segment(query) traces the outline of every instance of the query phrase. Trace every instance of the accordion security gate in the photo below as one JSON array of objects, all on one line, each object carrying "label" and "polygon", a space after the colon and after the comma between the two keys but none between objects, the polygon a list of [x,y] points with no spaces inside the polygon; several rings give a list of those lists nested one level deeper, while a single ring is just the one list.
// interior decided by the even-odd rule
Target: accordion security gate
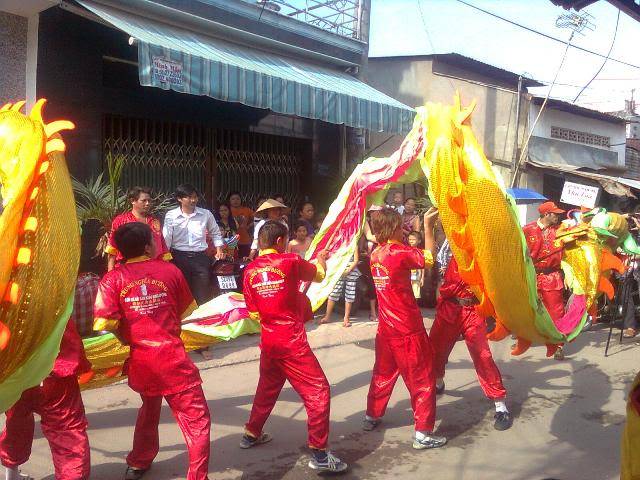
[{"label": "accordion security gate", "polygon": [[282,193],[291,205],[296,205],[301,198],[301,174],[304,154],[309,150],[310,141],[294,138],[184,123],[106,115],[103,128],[103,158],[109,155],[123,155],[126,159],[122,183],[125,188],[135,185],[149,186],[157,192],[169,194],[181,183],[192,183],[208,200],[214,197],[219,201],[225,199],[231,191],[240,191],[247,205],[254,205],[259,197]]}]

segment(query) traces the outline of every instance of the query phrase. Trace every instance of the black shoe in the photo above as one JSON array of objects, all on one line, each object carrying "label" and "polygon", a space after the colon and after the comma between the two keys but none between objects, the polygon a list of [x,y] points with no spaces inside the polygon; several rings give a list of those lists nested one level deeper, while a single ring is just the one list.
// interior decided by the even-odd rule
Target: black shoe
[{"label": "black shoe", "polygon": [[244,434],[239,445],[239,447],[243,449],[247,449],[263,444],[270,442],[273,438],[267,433],[262,433],[258,438],[245,434]]},{"label": "black shoe", "polygon": [[125,475],[124,480],[138,480],[142,478],[147,471],[149,469],[138,469],[128,466]]},{"label": "black shoe", "polygon": [[445,385],[444,380],[439,386],[437,382],[436,383],[436,387],[435,389],[436,395],[440,395],[444,393],[445,389]]},{"label": "black shoe", "polygon": [[365,417],[363,421],[363,425],[362,427],[364,431],[372,431],[376,429],[381,422],[381,420],[379,419],[370,419],[366,417]]},{"label": "black shoe", "polygon": [[509,412],[505,411],[496,412],[494,417],[495,421],[494,424],[494,428],[499,431],[504,431],[509,429],[512,425],[513,421],[511,416]]}]

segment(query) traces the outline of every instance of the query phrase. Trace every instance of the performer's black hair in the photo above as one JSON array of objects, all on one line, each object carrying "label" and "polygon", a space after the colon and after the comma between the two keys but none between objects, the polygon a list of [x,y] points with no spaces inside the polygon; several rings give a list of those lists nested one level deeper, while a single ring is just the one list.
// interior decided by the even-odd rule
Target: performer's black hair
[{"label": "performer's black hair", "polygon": [[152,232],[150,227],[146,224],[139,222],[130,222],[119,227],[114,234],[114,242],[116,247],[120,252],[125,260],[137,257],[144,255],[146,246],[152,244]]}]

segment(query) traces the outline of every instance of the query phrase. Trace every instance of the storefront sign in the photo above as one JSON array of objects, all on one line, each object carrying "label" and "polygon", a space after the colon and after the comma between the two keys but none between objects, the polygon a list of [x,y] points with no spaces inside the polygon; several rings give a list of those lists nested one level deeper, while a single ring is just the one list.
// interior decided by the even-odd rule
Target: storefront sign
[{"label": "storefront sign", "polygon": [[183,86],[183,65],[180,63],[165,59],[164,57],[155,57],[154,55],[153,59],[152,74],[155,81],[161,83],[177,86]]},{"label": "storefront sign", "polygon": [[565,181],[560,201],[563,203],[580,207],[594,208],[598,199],[600,188],[592,186],[584,185],[571,182]]}]

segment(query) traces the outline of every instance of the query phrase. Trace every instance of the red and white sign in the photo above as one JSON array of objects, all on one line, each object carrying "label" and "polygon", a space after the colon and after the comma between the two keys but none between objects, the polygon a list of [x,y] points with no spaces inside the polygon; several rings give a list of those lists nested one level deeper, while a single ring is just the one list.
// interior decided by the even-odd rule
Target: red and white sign
[{"label": "red and white sign", "polygon": [[183,86],[183,65],[180,63],[165,59],[164,57],[158,57],[154,56],[153,59],[152,74],[154,79],[158,82],[178,86]]},{"label": "red and white sign", "polygon": [[565,181],[560,201],[563,203],[580,207],[594,208],[596,205],[600,191],[599,187],[584,185],[571,182]]}]

